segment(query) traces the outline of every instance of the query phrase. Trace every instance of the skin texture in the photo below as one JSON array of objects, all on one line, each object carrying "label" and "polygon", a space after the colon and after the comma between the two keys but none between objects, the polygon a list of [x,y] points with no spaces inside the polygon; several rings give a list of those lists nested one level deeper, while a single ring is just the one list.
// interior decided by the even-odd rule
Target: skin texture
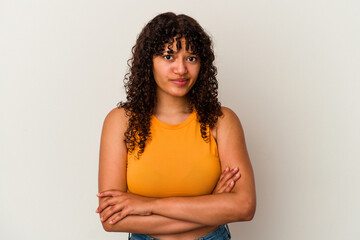
[{"label": "skin texture", "polygon": [[[240,121],[234,112],[227,108],[222,107],[223,116],[219,118],[217,123],[211,131],[217,143],[221,166],[223,172],[212,194],[201,196],[187,197],[151,198],[141,196],[127,192],[126,175],[126,166],[127,148],[124,135],[128,124],[128,117],[123,108],[116,108],[109,113],[104,122],[100,147],[99,184],[99,206],[96,211],[100,216],[105,231],[112,231],[140,233],[145,233],[164,240],[179,239],[194,239],[202,236],[217,228],[221,224],[239,221],[249,221],[254,217],[256,202],[254,177],[245,142],[244,135]],[[165,54],[153,57],[153,67],[154,77],[157,84],[156,94],[156,104],[154,114],[160,120],[169,124],[176,124],[184,121],[191,113],[189,109],[187,95],[191,88],[195,84],[201,63],[194,55],[183,48],[178,50],[174,48],[172,54]],[[185,84],[174,83],[174,79],[180,81],[185,81]]]}]

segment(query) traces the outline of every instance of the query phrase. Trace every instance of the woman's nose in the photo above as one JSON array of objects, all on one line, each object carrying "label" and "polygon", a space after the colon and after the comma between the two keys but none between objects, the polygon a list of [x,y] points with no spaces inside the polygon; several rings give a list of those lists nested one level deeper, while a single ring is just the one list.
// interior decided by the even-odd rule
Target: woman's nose
[{"label": "woman's nose", "polygon": [[175,60],[174,72],[179,75],[183,75],[187,73],[187,69],[186,64],[183,59],[179,58],[179,60],[178,58],[176,62]]}]

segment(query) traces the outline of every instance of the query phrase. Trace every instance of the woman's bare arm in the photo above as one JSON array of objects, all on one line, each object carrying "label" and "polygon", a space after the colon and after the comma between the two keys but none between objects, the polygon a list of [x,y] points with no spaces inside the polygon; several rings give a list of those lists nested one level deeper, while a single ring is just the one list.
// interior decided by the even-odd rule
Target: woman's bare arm
[{"label": "woman's bare arm", "polygon": [[[101,140],[100,149],[99,174],[99,192],[112,189],[121,192],[126,193],[127,189],[126,178],[126,163],[127,151],[124,139],[124,133],[127,128],[127,118],[124,109],[118,109],[116,108],[109,113],[104,122]],[[153,214],[155,215],[145,216],[129,215],[121,221],[115,224],[109,224],[110,219],[102,222],[103,226],[106,231],[123,231],[136,233],[159,234],[172,234],[189,231],[204,226],[203,224],[200,224],[189,221],[184,221]],[[234,184],[229,184],[233,180],[235,181],[239,178],[234,178],[232,174],[224,174],[221,176],[226,176],[215,189],[216,193],[228,191],[228,193],[232,189]],[[100,217],[107,213],[106,212],[111,210],[111,206],[103,210]],[[101,204],[109,198],[99,198],[99,204]],[[114,217],[119,213],[115,212],[110,215]]]},{"label": "woman's bare arm", "polygon": [[[243,131],[240,122],[235,114],[229,109],[223,107],[224,116],[219,120],[216,131],[218,147],[222,168],[228,167],[232,168],[239,167],[241,176],[231,193],[226,193],[193,197],[176,197],[157,199],[151,201],[141,202],[134,200],[130,200],[135,196],[124,194],[115,201],[119,202],[126,200],[126,204],[117,204],[123,209],[115,219],[115,222],[125,217],[129,214],[136,214],[151,213],[188,222],[194,222],[205,225],[216,225],[230,222],[251,220],[254,215],[256,204],[255,189],[254,178],[251,165],[246,148]],[[103,209],[111,205],[109,200],[99,207]]]}]

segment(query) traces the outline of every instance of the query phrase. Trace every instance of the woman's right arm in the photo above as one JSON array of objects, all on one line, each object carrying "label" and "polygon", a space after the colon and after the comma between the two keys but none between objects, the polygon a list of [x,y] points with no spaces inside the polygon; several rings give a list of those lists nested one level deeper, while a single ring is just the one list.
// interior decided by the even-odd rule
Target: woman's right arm
[{"label": "woman's right arm", "polygon": [[[127,192],[126,171],[127,148],[126,146],[124,133],[127,130],[128,120],[124,109],[114,108],[107,116],[104,122],[102,133],[100,146],[99,167],[99,192],[112,189],[113,190],[118,190],[122,192]],[[135,233],[162,234],[176,233],[183,232],[202,227],[200,224],[173,219],[157,215],[152,215],[148,216],[129,216],[123,220],[115,224],[109,224],[107,220],[101,223],[106,231],[132,232]],[[99,203],[101,203],[107,198],[99,198]],[[100,215],[105,214],[107,209],[105,209]]]}]

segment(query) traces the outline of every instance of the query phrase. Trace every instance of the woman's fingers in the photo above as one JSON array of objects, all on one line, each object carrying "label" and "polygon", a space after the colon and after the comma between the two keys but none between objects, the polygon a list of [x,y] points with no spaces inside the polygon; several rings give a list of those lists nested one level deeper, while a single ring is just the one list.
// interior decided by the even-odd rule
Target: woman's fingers
[{"label": "woman's fingers", "polygon": [[113,214],[109,219],[109,223],[112,224],[114,224],[126,217],[128,214],[128,212],[125,208],[123,211]]},{"label": "woman's fingers", "polygon": [[121,216],[121,212],[119,212],[114,214],[110,217],[112,218],[109,218],[109,222],[110,224],[114,224],[121,220],[122,219]]},{"label": "woman's fingers", "polygon": [[224,191],[225,192],[231,192],[235,185],[235,182],[240,179],[241,176],[240,173],[236,173],[238,174],[235,174],[232,178],[228,180],[227,185]]},{"label": "woman's fingers", "polygon": [[231,191],[233,188],[235,184],[234,181],[231,181],[228,185],[225,190],[225,192],[231,192]]},{"label": "woman's fingers", "polygon": [[231,192],[235,185],[236,181],[240,179],[241,176],[240,173],[236,173],[238,174],[233,175],[233,177],[228,180],[226,184],[226,186],[224,190],[224,192]]},{"label": "woman's fingers", "polygon": [[96,211],[96,213],[100,213],[106,208],[109,206],[115,205],[118,201],[116,198],[112,197],[110,198],[109,198],[102,202],[99,206]]},{"label": "woman's fingers", "polygon": [[225,174],[223,178],[223,179],[220,180],[222,181],[224,181],[222,182],[227,183],[227,181],[233,177],[239,170],[238,168],[236,168],[232,169],[231,171],[229,171],[226,173]]},{"label": "woman's fingers", "polygon": [[229,170],[228,166],[222,173],[219,179],[221,181]]},{"label": "woman's fingers", "polygon": [[[96,213],[101,213],[105,208],[109,206],[109,202],[106,200],[104,201],[100,204],[96,210]],[[110,200],[109,198],[108,200]]]},{"label": "woman's fingers", "polygon": [[[213,193],[217,193],[230,192],[233,188],[235,184],[236,181],[240,178],[239,169],[237,168],[232,169],[226,168],[223,172],[219,179],[217,184],[213,192]],[[230,183],[233,182],[235,183]]]},{"label": "woman's fingers", "polygon": [[125,217],[129,214],[129,209],[131,208],[126,207],[126,205],[124,201],[129,197],[126,193],[116,190],[109,190],[96,194],[100,198],[104,198],[104,199],[101,203],[96,210],[97,213],[100,213],[100,220],[103,222],[109,220],[109,224],[113,224],[119,221]]},{"label": "woman's fingers", "polygon": [[122,205],[118,204],[117,205],[111,206],[106,209],[107,211],[102,214],[101,215],[100,221],[101,220],[103,222],[107,220],[109,218],[115,214],[119,212],[121,212],[121,211],[123,207]]},{"label": "woman's fingers", "polygon": [[223,190],[221,191],[223,192],[229,185],[229,184],[233,179],[235,175],[239,170],[238,168],[233,168],[235,169],[230,170],[224,174],[223,178],[219,180],[219,189]]},{"label": "woman's fingers", "polygon": [[123,193],[121,191],[115,190],[109,190],[107,191],[101,192],[96,194],[97,197],[112,197],[119,196]]}]

